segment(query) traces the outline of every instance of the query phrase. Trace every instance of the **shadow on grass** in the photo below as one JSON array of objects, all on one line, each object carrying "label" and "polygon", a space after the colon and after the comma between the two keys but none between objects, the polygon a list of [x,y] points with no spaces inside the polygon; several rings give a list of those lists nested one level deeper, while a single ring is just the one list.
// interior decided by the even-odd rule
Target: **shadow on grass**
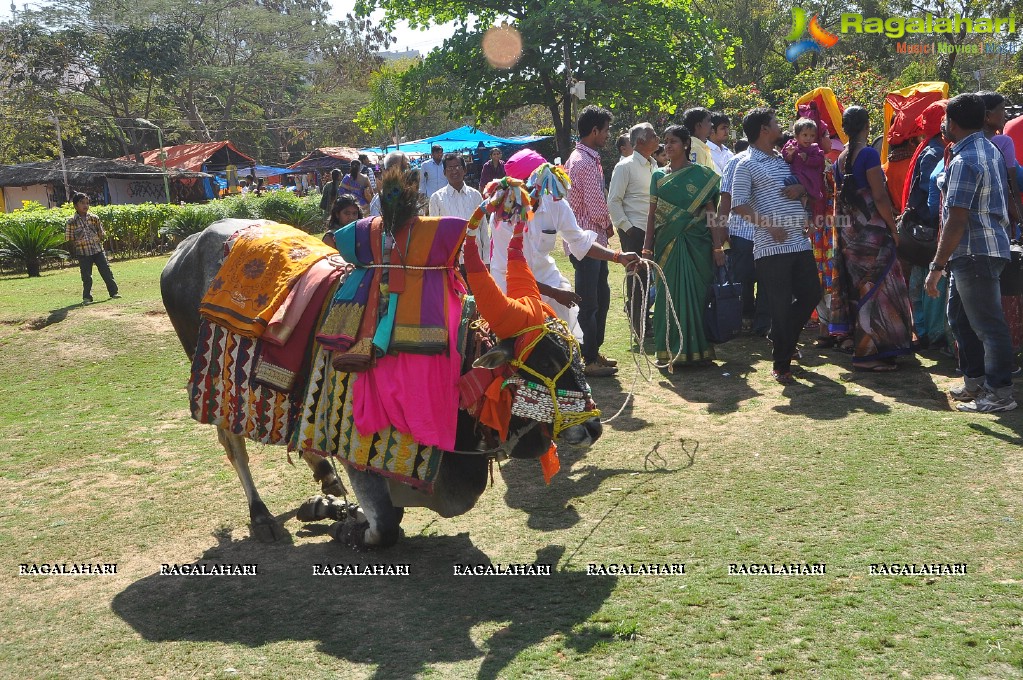
[{"label": "shadow on grass", "polygon": [[540,467],[536,461],[512,460],[501,466],[501,476],[507,487],[504,500],[509,507],[521,510],[528,515],[527,525],[532,529],[542,531],[559,531],[575,526],[580,520],[580,515],[570,501],[593,494],[605,480],[621,476],[633,480],[628,486],[631,494],[658,475],[675,473],[693,466],[699,443],[689,445],[690,452],[683,441],[680,456],[672,456],[671,464],[659,450],[660,441],[645,458],[634,457],[631,468],[603,468],[592,465],[578,465],[587,451],[573,447],[559,447],[560,471],[551,481],[549,486],[544,487]]},{"label": "shadow on grass", "polygon": [[968,427],[980,434],[994,438],[1010,444],[1013,444],[1018,446],[1023,445],[1023,436],[1020,435],[1019,430],[1018,416],[1014,425],[1016,432],[1015,437],[1008,434],[996,431],[989,427],[979,423],[969,423]]},{"label": "shadow on grass", "polygon": [[24,326],[30,330],[40,330],[57,323],[63,322],[67,317],[70,311],[88,306],[83,301],[75,304],[69,305],[58,309],[50,310],[48,316],[35,318],[25,322]]},{"label": "shadow on grass", "polygon": [[[587,622],[602,606],[616,586],[617,577],[586,576],[585,571],[556,570],[565,548],[552,545],[537,552],[535,564],[552,564],[552,576],[453,576],[453,565],[487,564],[491,560],[464,534],[453,536],[405,538],[397,549],[358,554],[329,542],[290,546],[264,546],[250,540],[234,542],[223,536],[198,562],[232,564],[258,564],[258,577],[195,577],[150,575],[136,582],[113,598],[112,610],[149,642],[215,642],[253,647],[288,641],[315,641],[319,652],[354,663],[375,666],[375,678],[412,678],[434,665],[482,659],[479,678],[496,678],[520,653],[556,635],[565,645],[584,654],[609,636]],[[312,576],[313,565],[336,564],[409,564],[410,576]]]},{"label": "shadow on grass", "polygon": [[635,403],[634,394],[629,394],[632,388],[640,394],[648,384],[642,377],[635,375],[636,367],[630,363],[624,366],[618,375],[612,378],[593,379],[589,380],[594,399],[601,411],[601,420],[605,421],[618,414],[611,423],[607,423],[604,427],[617,431],[634,432],[644,429],[650,422],[634,414]]}]

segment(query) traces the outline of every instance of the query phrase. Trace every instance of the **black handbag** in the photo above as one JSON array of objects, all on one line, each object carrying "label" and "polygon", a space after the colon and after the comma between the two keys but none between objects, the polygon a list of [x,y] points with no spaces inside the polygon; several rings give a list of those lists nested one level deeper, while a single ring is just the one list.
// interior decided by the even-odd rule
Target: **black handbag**
[{"label": "black handbag", "polygon": [[938,242],[938,229],[923,222],[914,208],[910,208],[905,211],[898,222],[897,229],[899,240],[897,251],[899,257],[913,265],[926,266],[933,260],[936,253]]},{"label": "black handbag", "polygon": [[709,292],[708,303],[704,317],[706,335],[710,342],[719,344],[731,340],[740,332],[742,323],[742,312],[741,283],[733,282],[730,271],[727,266],[717,267]]},{"label": "black handbag", "polygon": [[1010,246],[1010,257],[1009,261],[1005,266],[1000,275],[1000,287],[1002,296],[1011,296],[1023,294],[1023,245],[1018,242],[1012,242]]}]

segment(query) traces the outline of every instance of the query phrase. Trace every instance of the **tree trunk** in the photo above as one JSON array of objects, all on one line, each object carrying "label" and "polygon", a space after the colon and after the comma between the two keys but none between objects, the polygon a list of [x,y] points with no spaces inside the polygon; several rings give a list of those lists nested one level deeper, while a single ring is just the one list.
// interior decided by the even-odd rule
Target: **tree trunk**
[{"label": "tree trunk", "polygon": [[41,277],[40,266],[40,261],[36,258],[29,258],[25,260],[26,268],[29,277]]}]

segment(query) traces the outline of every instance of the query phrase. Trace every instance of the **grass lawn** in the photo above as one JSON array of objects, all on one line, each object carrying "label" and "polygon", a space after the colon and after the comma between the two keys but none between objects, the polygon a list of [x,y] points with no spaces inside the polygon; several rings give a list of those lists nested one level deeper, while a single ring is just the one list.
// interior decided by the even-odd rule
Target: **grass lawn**
[{"label": "grass lawn", "polygon": [[[78,269],[45,272],[40,279],[0,277],[0,500],[0,599],[0,677],[489,678],[1023,677],[1022,412],[973,416],[952,411],[944,392],[958,380],[950,360],[932,352],[907,360],[896,374],[852,374],[847,355],[805,347],[797,385],[784,387],[771,380],[767,341],[746,337],[719,346],[716,365],[637,378],[621,306],[621,267],[612,267],[612,312],[605,352],[621,361],[621,374],[592,384],[606,418],[618,410],[634,381],[636,397],[589,452],[562,449],[562,472],[546,487],[535,460],[495,465],[493,484],[470,514],[449,520],[415,508],[404,516],[405,541],[389,551],[355,554],[330,541],[322,525],[304,527],[293,518],[299,502],[318,489],[304,465],[290,466],[282,448],[251,445],[254,478],[267,505],[285,521],[292,540],[268,546],[249,540],[244,496],[211,427],[194,424],[186,409],[187,362],[160,304],[158,281],[166,257],[113,263],[124,298],[106,301],[99,279],[95,305],[81,307]],[[454,565],[492,562],[555,564],[550,577],[455,576]],[[200,562],[259,565],[255,577],[161,577],[161,565]],[[116,576],[19,576],[19,563],[117,563]],[[312,576],[313,564],[409,564],[408,577]],[[874,564],[966,564],[966,574],[939,576],[869,575]],[[588,565],[684,563],[684,575],[587,575]],[[824,575],[733,575],[729,564],[826,564]]]}]

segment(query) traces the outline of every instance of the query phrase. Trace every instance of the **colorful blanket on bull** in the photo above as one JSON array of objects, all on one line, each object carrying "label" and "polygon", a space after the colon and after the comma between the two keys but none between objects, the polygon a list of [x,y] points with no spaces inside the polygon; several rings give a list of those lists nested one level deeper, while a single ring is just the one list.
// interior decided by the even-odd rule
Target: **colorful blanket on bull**
[{"label": "colorful blanket on bull", "polygon": [[361,470],[371,468],[378,473],[432,494],[443,452],[433,447],[418,444],[410,434],[402,433],[391,427],[366,435],[360,433],[354,422],[354,381],[362,379],[360,374],[338,372],[332,365],[331,353],[316,342],[312,360],[308,385],[297,425],[292,435],[289,449],[315,452],[320,455],[338,455],[350,465]]},{"label": "colorful blanket on bull", "polygon": [[191,376],[187,387],[192,417],[199,422],[217,425],[246,438],[268,444],[286,444],[289,440],[301,404],[287,393],[270,388],[253,381],[261,342],[235,334],[203,317],[200,321],[199,338],[192,365]]},{"label": "colorful blanket on bull", "polygon": [[335,296],[318,336],[319,340],[336,353],[335,364],[343,370],[367,370],[376,359],[389,352],[408,352],[416,354],[444,354],[450,341],[447,323],[453,291],[460,297],[465,289],[455,272],[455,261],[465,235],[466,221],[456,218],[418,218],[391,235],[383,229],[380,218],[366,218],[335,231],[335,241],[342,257],[357,268]]},{"label": "colorful blanket on bull", "polygon": [[299,277],[316,262],[336,252],[314,237],[293,227],[275,223],[262,223],[253,225],[241,231],[233,240],[226,258],[200,305],[200,314],[244,337],[259,338]]}]

